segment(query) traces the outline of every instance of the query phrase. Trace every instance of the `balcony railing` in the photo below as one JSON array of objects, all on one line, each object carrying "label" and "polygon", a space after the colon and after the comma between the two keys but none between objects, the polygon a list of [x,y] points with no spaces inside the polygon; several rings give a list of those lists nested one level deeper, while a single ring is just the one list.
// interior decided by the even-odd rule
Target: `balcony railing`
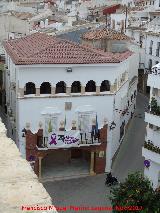
[{"label": "balcony railing", "polygon": [[156,56],[159,57],[159,55],[160,49],[156,49]]},{"label": "balcony railing", "polygon": [[152,47],[149,47],[149,54],[152,55]]},{"label": "balcony railing", "polygon": [[[97,132],[99,133],[96,133],[90,132],[89,138],[88,139],[86,133],[82,133],[80,132],[79,146],[83,146],[96,145],[101,144],[100,139],[100,131]],[[48,137],[46,137],[40,136],[42,137],[38,137],[37,142],[37,148],[44,149],[48,149]],[[60,135],[58,135],[59,139],[61,136],[61,140],[64,140],[64,134]]]},{"label": "balcony railing", "polygon": [[151,142],[153,141],[151,141],[146,142],[145,140],[144,144],[144,148],[145,148],[156,153],[160,154],[160,148],[156,146],[153,146],[155,145]]}]

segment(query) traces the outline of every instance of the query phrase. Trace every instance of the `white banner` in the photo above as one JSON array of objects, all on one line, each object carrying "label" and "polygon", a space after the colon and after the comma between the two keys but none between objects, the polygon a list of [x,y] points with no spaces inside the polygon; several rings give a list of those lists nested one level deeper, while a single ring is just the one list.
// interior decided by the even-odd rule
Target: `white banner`
[{"label": "white banner", "polygon": [[80,131],[76,130],[71,130],[67,131],[59,131],[51,133],[48,134],[48,145],[47,143],[48,148],[63,148],[78,147],[80,142]]}]

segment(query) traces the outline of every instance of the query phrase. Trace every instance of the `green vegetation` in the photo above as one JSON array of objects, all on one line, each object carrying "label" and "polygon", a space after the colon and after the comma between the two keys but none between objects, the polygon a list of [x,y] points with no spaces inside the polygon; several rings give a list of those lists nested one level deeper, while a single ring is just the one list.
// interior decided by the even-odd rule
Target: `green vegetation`
[{"label": "green vegetation", "polygon": [[156,115],[160,115],[160,106],[158,106],[157,101],[155,98],[152,98],[151,103],[151,113],[152,113]]},{"label": "green vegetation", "polygon": [[[160,213],[160,191],[156,190],[157,191],[154,191],[150,182],[147,178],[143,177],[143,175],[139,172],[135,172],[137,173],[129,174],[124,183],[120,183],[117,187],[113,187],[111,190],[111,196],[109,197],[111,201],[113,208],[113,212],[134,212],[149,213],[153,212],[154,213]],[[136,209],[132,211],[133,210],[121,210],[116,207],[126,207],[126,209],[130,207],[136,208],[134,207],[138,206],[141,210]]]}]

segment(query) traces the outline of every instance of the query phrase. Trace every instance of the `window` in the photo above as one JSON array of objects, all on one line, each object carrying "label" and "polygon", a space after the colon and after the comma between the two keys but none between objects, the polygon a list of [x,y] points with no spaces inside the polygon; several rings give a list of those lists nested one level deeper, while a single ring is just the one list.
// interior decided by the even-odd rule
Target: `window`
[{"label": "window", "polygon": [[44,137],[48,137],[49,133],[54,132],[56,132],[58,129],[58,116],[54,116],[50,117],[47,115],[45,117],[44,135]]},{"label": "window", "polygon": [[133,94],[131,97],[131,103],[133,100]]},{"label": "window", "polygon": [[115,20],[113,18],[112,23],[112,29],[115,29]]},{"label": "window", "polygon": [[40,87],[40,94],[51,94],[51,86],[49,82],[43,82]]},{"label": "window", "polygon": [[24,92],[24,95],[33,94],[37,93],[36,92],[35,84],[31,82],[30,82],[26,83],[26,84]]},{"label": "window", "polygon": [[78,125],[80,130],[84,133],[87,133],[85,132],[89,133],[90,131],[91,117],[91,115],[87,113],[83,113],[83,114],[80,113],[78,117]]},{"label": "window", "polygon": [[108,80],[104,80],[101,84],[100,88],[100,92],[109,91],[110,91],[110,82]]},{"label": "window", "polygon": [[64,81],[61,81],[57,83],[56,86],[56,93],[66,93],[66,85]]},{"label": "window", "polygon": [[156,56],[159,57],[160,47],[160,42],[157,42],[157,43]]},{"label": "window", "polygon": [[93,120],[93,112],[90,113],[86,112],[82,112],[84,113],[79,113],[78,116],[78,128],[81,132],[80,141],[87,144],[91,144],[91,143],[93,144],[94,142],[98,142],[99,138],[99,132],[96,132],[95,125],[94,127]]},{"label": "window", "polygon": [[140,36],[140,46],[142,49],[143,41],[143,36]]},{"label": "window", "polygon": [[96,85],[94,81],[93,80],[91,80],[89,81],[88,82],[86,85],[85,90],[87,92],[96,92]]},{"label": "window", "polygon": [[156,61],[155,64],[158,64],[159,62],[160,61]]},{"label": "window", "polygon": [[71,89],[71,93],[81,93],[81,83],[78,81],[74,81],[72,84]]},{"label": "window", "polygon": [[120,142],[123,137],[125,132],[125,121],[123,121],[120,127]]},{"label": "window", "polygon": [[152,59],[149,59],[148,66],[149,70],[151,70],[152,66]]},{"label": "window", "polygon": [[152,51],[153,41],[151,39],[149,50],[149,54],[153,55],[152,54]]}]

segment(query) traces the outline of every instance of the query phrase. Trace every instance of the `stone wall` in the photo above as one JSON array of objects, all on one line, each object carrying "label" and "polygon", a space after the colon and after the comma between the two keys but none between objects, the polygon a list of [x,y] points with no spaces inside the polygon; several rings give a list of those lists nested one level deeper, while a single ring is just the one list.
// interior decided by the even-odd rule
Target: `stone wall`
[{"label": "stone wall", "polygon": [[[36,175],[33,171],[30,165],[26,160],[22,158],[20,153],[14,142],[6,136],[6,129],[0,118],[0,172],[1,170],[0,177],[0,212],[7,213],[25,213],[32,212],[55,213],[57,212],[52,203],[51,197],[49,195],[46,191],[42,184],[38,180]],[[54,208],[50,211],[44,210],[40,211],[32,210],[28,211],[24,208],[22,211],[22,207],[28,206],[27,205],[31,207],[44,206],[48,207],[51,206]]]}]

